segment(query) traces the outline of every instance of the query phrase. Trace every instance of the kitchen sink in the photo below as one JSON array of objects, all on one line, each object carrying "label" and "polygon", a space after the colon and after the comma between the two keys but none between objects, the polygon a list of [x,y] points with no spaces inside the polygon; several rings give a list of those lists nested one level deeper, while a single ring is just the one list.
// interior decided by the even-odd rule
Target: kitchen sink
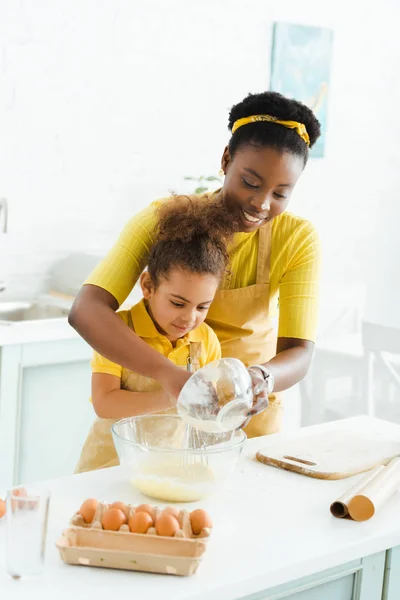
[{"label": "kitchen sink", "polygon": [[0,324],[5,322],[10,323],[15,322],[32,321],[50,319],[63,318],[68,317],[69,309],[38,302],[0,302]]}]

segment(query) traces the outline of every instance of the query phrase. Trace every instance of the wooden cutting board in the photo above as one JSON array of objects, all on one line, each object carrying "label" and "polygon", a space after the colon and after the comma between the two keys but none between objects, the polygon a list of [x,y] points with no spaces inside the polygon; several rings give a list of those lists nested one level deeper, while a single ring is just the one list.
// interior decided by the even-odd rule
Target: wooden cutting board
[{"label": "wooden cutting board", "polygon": [[400,439],[388,439],[388,435],[378,432],[365,432],[333,430],[331,431],[317,432],[308,436],[300,434],[299,438],[283,439],[262,448],[257,452],[256,456],[259,461],[265,464],[291,471],[315,478],[333,480],[346,478],[369,470],[379,464],[386,464],[393,458],[400,455]]}]

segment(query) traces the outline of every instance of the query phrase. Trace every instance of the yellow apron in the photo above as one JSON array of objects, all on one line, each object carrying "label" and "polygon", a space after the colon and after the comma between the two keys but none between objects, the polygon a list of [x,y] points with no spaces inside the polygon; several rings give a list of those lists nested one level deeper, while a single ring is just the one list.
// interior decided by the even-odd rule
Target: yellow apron
[{"label": "yellow apron", "polygon": [[[206,322],[212,327],[220,340],[223,357],[235,357],[241,360],[248,366],[264,363],[276,355],[276,346],[277,338],[269,312],[269,287],[271,240],[271,221],[258,230],[259,239],[256,284],[242,288],[223,290],[218,291],[208,313]],[[270,394],[269,399],[269,405],[265,411],[253,417],[245,429],[248,437],[254,437],[262,435],[276,433],[280,428],[282,413],[281,399],[279,394]]]},{"label": "yellow apron", "polygon": [[[96,418],[83,447],[75,473],[80,473],[119,465],[119,459],[112,439],[111,426],[118,420]],[[123,367],[121,377],[121,389],[139,392],[154,392],[162,389],[158,382],[153,379],[142,376]],[[181,446],[184,429],[184,423],[177,420],[172,431],[170,421],[161,432],[159,422],[157,430],[153,433],[158,437],[162,434],[163,438],[170,447],[177,447]],[[191,370],[196,371],[199,367],[199,358],[201,354],[201,342],[190,342],[188,361]],[[157,414],[175,414],[177,409],[173,408]],[[132,330],[135,330],[129,313],[129,325]],[[149,421],[149,431],[153,432],[155,426]],[[182,366],[187,368],[187,364]]]}]

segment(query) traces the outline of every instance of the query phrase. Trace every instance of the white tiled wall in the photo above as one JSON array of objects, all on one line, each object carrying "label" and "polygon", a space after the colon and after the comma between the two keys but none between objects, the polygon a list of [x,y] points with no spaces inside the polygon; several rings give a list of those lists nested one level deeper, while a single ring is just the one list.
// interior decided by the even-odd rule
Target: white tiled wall
[{"label": "white tiled wall", "polygon": [[129,0],[19,1],[3,0],[0,5],[0,195],[8,198],[10,205],[8,242],[0,241],[0,265],[14,285],[22,276],[30,289],[39,287],[51,261],[72,249],[103,253],[131,214],[171,188],[184,191],[183,176],[216,173],[228,133],[226,128],[228,108],[249,93],[269,88],[272,24],[275,19],[334,28],[334,51],[329,106],[329,127],[325,159],[311,162],[292,201],[292,210],[311,218],[319,228],[325,251],[325,290],[342,289],[339,283],[363,280],[368,266],[368,241],[381,235],[380,208],[397,201],[399,178],[397,165],[399,124],[396,118],[400,97],[399,38],[400,6],[397,0],[328,3],[315,0],[201,0],[149,0],[140,3]]}]

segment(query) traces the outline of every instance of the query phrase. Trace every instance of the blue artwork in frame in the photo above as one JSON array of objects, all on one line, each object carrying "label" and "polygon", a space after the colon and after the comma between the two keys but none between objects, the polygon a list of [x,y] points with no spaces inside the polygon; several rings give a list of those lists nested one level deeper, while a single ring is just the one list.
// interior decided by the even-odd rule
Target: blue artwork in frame
[{"label": "blue artwork in frame", "polygon": [[286,96],[303,102],[314,111],[321,124],[322,134],[310,152],[310,157],[324,157],[328,97],[330,78],[330,69],[333,34],[331,29],[278,22],[274,24],[271,66],[271,90],[279,92]]}]

